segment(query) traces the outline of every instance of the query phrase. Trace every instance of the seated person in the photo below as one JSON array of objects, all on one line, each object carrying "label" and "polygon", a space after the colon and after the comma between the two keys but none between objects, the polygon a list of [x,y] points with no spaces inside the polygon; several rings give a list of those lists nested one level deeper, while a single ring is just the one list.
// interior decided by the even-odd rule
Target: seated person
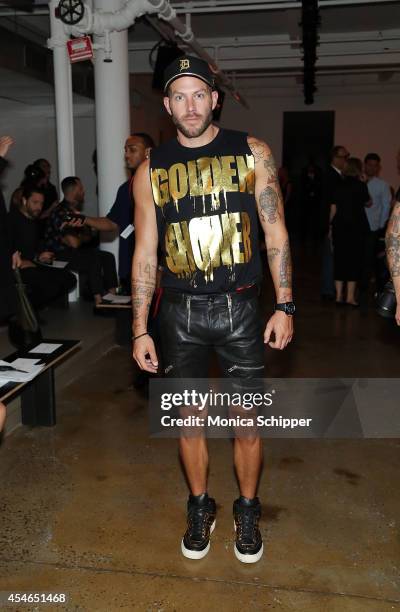
[{"label": "seated person", "polygon": [[49,162],[45,158],[41,158],[36,160],[33,164],[34,168],[39,168],[44,174],[44,179],[42,184],[42,188],[44,192],[45,199],[41,216],[41,220],[47,219],[50,215],[53,210],[58,204],[58,195],[56,187],[50,182],[51,166]]},{"label": "seated person", "polygon": [[115,260],[113,254],[86,245],[92,238],[91,230],[85,226],[81,226],[84,217],[80,216],[85,194],[81,180],[77,177],[67,177],[62,181],[61,186],[65,198],[57,205],[49,217],[45,233],[45,245],[47,250],[55,253],[58,259],[68,261],[72,270],[87,274],[89,287],[96,304],[100,304],[103,293],[115,293],[118,282]]},{"label": "seated person", "polygon": [[51,263],[55,253],[43,250],[39,236],[40,232],[39,220],[43,206],[44,196],[43,192],[35,186],[25,186],[23,190],[20,209],[13,207],[8,214],[8,225],[12,243],[12,249],[21,253],[20,271],[23,282],[27,285],[30,298],[34,307],[39,308],[48,304],[53,300],[67,293],[73,289],[76,283],[75,277],[67,270],[41,266],[40,262]]}]

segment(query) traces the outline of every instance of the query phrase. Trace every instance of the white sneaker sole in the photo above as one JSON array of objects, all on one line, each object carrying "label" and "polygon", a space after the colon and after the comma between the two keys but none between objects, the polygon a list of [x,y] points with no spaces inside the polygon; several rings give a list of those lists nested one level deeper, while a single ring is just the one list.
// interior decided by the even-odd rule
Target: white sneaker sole
[{"label": "white sneaker sole", "polygon": [[245,554],[240,553],[237,548],[235,543],[234,550],[234,552],[237,559],[243,563],[245,563],[249,564],[258,562],[261,558],[263,554],[263,543],[260,549],[257,553],[253,555]]},{"label": "white sneaker sole", "polygon": [[[261,558],[263,554],[263,543],[260,549],[257,553],[253,555],[245,554],[241,553],[237,548],[235,542],[234,548],[234,552],[237,559],[243,563],[245,563],[249,564],[258,562]],[[236,524],[234,520],[234,529],[236,533]]]},{"label": "white sneaker sole", "polygon": [[[208,553],[210,549],[210,541],[204,550],[198,551],[187,549],[184,544],[184,540],[182,538],[181,547],[181,551],[184,556],[189,559],[198,560],[204,558]],[[212,524],[210,528],[210,535],[214,531],[216,523],[216,518]]]}]

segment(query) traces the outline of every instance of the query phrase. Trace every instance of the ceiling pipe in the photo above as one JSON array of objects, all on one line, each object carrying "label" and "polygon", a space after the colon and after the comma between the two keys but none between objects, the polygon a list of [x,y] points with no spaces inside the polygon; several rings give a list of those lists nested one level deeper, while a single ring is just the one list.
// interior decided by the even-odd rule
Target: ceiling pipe
[{"label": "ceiling pipe", "polygon": [[190,26],[184,23],[176,16],[176,12],[167,0],[147,0],[150,4],[158,9],[158,17],[168,22],[175,32],[196,54],[207,62],[215,76],[218,85],[230,92],[234,99],[248,109],[249,107],[246,101],[243,97],[237,90],[234,84],[219,67],[215,61],[204,48],[195,38]]},{"label": "ceiling pipe", "polygon": [[147,14],[156,14],[158,18],[168,23],[187,46],[208,63],[215,76],[217,84],[231,93],[235,100],[242,104],[245,108],[249,108],[247,102],[236,89],[233,82],[225,75],[214,60],[196,39],[188,23],[183,23],[176,15],[176,11],[167,0],[128,0],[120,10],[112,12],[100,12],[92,9],[86,4],[83,18],[77,25],[66,28],[69,33],[76,36],[92,33],[100,36],[112,31],[121,31],[133,24],[138,17]]},{"label": "ceiling pipe", "polygon": [[[259,11],[297,9],[301,7],[301,1],[285,0],[278,0],[270,2],[263,1],[259,3],[254,1],[247,4],[241,0],[237,2],[230,0],[226,3],[221,0],[213,0],[212,4],[208,4],[204,2],[194,2],[192,0],[189,2],[172,2],[171,6],[176,10],[177,14],[190,12],[192,14],[206,14],[236,12],[244,12]],[[320,5],[320,9],[344,6],[377,4],[395,4],[395,0],[325,0]],[[36,8],[34,7],[32,12],[14,9],[4,9],[0,10],[0,17],[21,16],[39,16],[48,15],[48,9]]]}]

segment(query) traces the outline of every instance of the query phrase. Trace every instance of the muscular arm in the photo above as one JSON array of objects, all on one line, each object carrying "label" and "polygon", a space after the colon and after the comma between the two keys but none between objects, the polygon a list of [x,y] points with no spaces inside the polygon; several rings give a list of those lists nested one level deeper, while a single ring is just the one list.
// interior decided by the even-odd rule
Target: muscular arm
[{"label": "muscular arm", "polygon": [[[248,142],[255,160],[255,194],[259,218],[264,232],[269,266],[274,284],[277,303],[292,301],[292,263],[288,235],[284,220],[284,208],[275,165],[271,151],[265,143],[249,136]],[[267,324],[264,335],[264,342],[274,349],[284,349],[291,340],[293,335],[293,318],[280,311],[276,311],[270,318]],[[271,334],[275,335],[275,340],[271,341]]]},{"label": "muscular arm", "polygon": [[288,235],[285,224],[283,202],[274,161],[271,151],[267,144],[249,136],[248,143],[255,159],[255,192],[259,218],[264,232],[269,266],[274,284],[277,302],[286,302],[292,300],[292,263]]},{"label": "muscular arm", "polygon": [[[132,297],[133,319],[133,337],[147,333],[147,322],[150,306],[156,283],[157,265],[157,253],[158,237],[155,210],[151,188],[149,172],[149,161],[144,161],[136,172],[133,188],[133,192],[135,203],[135,216],[134,220],[135,232],[135,250],[132,265]],[[157,369],[157,360],[153,342],[149,336],[146,335],[134,342],[133,356],[141,368],[154,373]],[[145,358],[147,353],[151,358]]]},{"label": "muscular arm", "polygon": [[400,325],[400,202],[396,202],[393,209],[388,225],[386,235],[386,249],[388,266],[393,282],[396,294],[397,305],[396,318],[397,323]]}]

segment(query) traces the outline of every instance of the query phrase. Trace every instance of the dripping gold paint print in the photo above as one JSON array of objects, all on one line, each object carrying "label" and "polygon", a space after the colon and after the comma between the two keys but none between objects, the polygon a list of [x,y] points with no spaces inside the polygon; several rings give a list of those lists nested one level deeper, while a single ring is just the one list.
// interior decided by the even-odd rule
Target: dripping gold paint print
[{"label": "dripping gold paint print", "polygon": [[232,267],[236,264],[246,263],[251,259],[250,220],[249,215],[245,212],[233,212],[193,218],[189,222],[183,221],[167,224],[165,239],[166,263],[170,271],[181,277],[189,277],[199,270],[204,273],[206,281],[213,281],[213,270],[221,266]]},{"label": "dripping gold paint print", "polygon": [[232,192],[245,192],[254,195],[254,157],[250,155],[242,155],[234,156],[228,155],[219,157],[205,157],[183,163],[176,163],[167,168],[156,168],[151,170],[151,181],[154,200],[156,205],[161,208],[171,201],[175,204],[176,209],[179,213],[179,201],[189,195],[194,198],[199,197],[211,196],[212,209],[216,210],[221,206],[220,195]]}]

